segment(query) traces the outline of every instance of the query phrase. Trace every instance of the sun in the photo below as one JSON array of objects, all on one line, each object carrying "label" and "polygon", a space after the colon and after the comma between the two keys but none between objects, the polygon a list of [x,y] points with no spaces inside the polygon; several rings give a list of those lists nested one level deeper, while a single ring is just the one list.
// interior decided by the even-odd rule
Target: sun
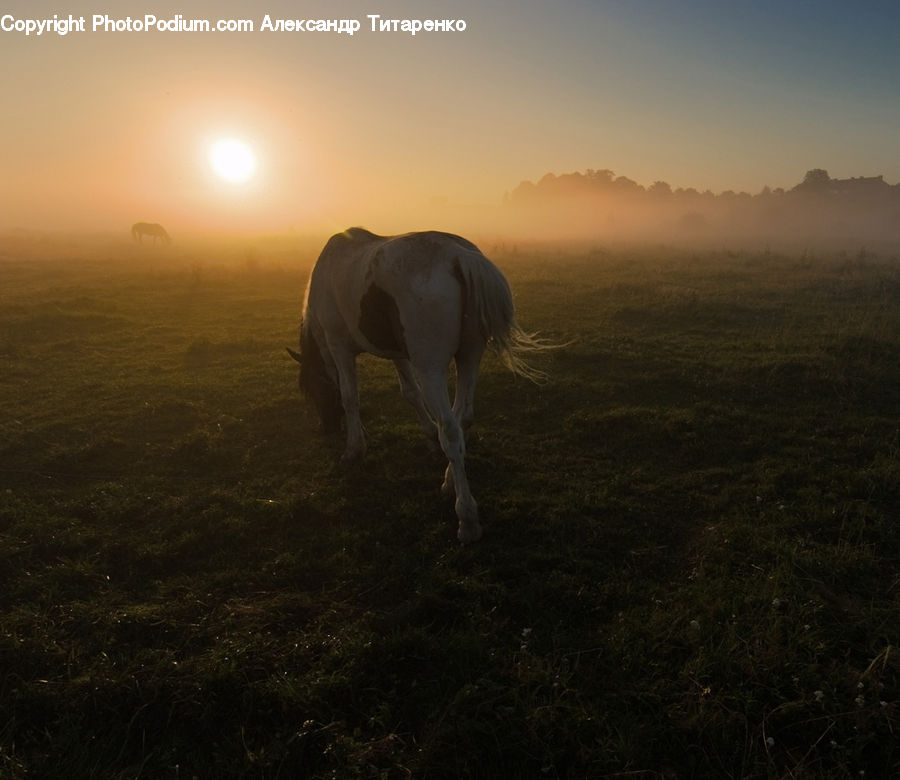
[{"label": "sun", "polygon": [[236,183],[242,183],[247,181],[254,175],[257,166],[255,154],[248,144],[238,138],[226,138],[214,142],[209,149],[208,157],[210,165],[217,176],[226,181]]}]

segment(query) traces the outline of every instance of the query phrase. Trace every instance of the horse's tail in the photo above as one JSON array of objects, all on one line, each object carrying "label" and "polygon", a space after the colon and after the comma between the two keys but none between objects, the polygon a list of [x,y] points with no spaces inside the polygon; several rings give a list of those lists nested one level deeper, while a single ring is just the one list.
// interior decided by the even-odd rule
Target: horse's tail
[{"label": "horse's tail", "polygon": [[467,314],[477,316],[480,329],[487,343],[511,371],[536,383],[541,383],[547,379],[546,373],[534,368],[525,360],[524,356],[558,348],[564,345],[553,343],[540,337],[535,333],[527,333],[517,325],[511,290],[501,270],[480,252],[461,252],[458,257],[459,268],[465,285]]}]

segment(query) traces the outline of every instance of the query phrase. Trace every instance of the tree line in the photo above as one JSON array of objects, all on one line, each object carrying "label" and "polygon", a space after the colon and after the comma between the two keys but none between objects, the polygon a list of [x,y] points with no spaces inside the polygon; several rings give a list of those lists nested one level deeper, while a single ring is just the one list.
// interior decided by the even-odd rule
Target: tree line
[{"label": "tree line", "polygon": [[645,187],[606,168],[558,175],[548,174],[535,183],[525,180],[503,198],[507,212],[545,225],[551,233],[627,237],[637,232],[654,233],[661,237],[718,238],[726,236],[797,239],[900,240],[900,184],[891,185],[880,176],[833,179],[824,168],[810,169],[799,183],[789,189],[764,187],[757,195],[729,190],[716,194],[691,188],[672,188],[665,180]]}]

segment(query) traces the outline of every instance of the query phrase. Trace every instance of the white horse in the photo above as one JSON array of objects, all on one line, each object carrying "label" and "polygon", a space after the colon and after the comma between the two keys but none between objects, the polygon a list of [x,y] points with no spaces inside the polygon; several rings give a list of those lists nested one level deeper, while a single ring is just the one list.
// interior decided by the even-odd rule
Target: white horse
[{"label": "white horse", "polygon": [[[429,231],[382,238],[362,228],[352,228],[329,239],[313,269],[306,292],[300,329],[300,351],[287,350],[300,365],[299,385],[316,404],[326,432],[339,431],[342,411],[346,418],[346,447],[341,460],[360,458],[366,450],[359,409],[355,356],[364,352],[394,361],[403,395],[416,410],[428,438],[437,440],[448,460],[442,491],[454,495],[460,542],[478,541],[482,534],[476,503],[471,494],[464,466],[465,430],[473,421],[473,400],[479,365],[486,345],[490,345],[512,371],[536,381],[544,375],[525,364],[522,354],[556,347],[521,330],[516,323],[510,287],[500,270],[470,242],[456,235]],[[447,383],[451,360],[456,364],[456,394],[451,408]]]},{"label": "white horse", "polygon": [[141,243],[144,235],[152,236],[154,245],[155,245],[157,238],[164,239],[168,245],[171,243],[171,238],[162,225],[155,223],[138,222],[133,225],[131,229],[133,240],[137,240]]}]

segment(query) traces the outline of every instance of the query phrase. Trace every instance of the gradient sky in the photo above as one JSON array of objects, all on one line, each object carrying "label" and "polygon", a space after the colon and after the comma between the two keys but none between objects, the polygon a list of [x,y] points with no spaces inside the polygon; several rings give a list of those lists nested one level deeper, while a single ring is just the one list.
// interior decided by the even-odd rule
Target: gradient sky
[{"label": "gradient sky", "polygon": [[[112,229],[139,219],[188,228],[280,229],[361,224],[384,230],[403,229],[389,222],[436,200],[475,208],[494,205],[523,179],[603,167],[647,185],[661,179],[676,187],[757,192],[765,185],[790,188],[811,168],[825,167],[833,177],[883,174],[890,183],[900,182],[900,4],[894,0],[740,0],[567,0],[474,0],[254,2],[8,2],[0,2],[0,12],[23,18],[90,14],[252,18],[357,18],[364,28],[353,37],[331,33],[76,33],[27,38],[20,33],[0,33],[0,227]],[[224,135],[244,137],[260,157],[260,172],[249,185],[225,184],[211,174],[204,158],[210,142]],[[368,30],[367,12],[398,18],[463,18],[468,24],[464,33],[373,33]]]}]

